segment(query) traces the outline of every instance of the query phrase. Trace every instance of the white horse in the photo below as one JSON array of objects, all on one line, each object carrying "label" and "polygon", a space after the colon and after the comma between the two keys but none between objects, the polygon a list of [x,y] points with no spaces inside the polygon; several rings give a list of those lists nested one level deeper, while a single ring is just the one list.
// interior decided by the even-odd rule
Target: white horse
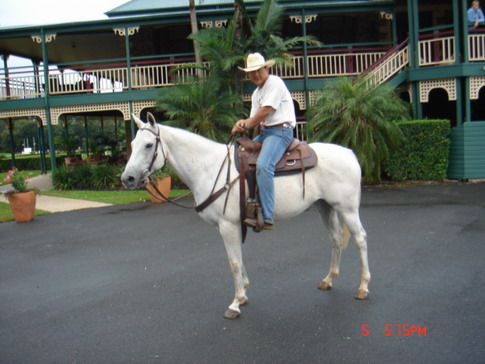
[{"label": "white horse", "polygon": [[[310,144],[318,156],[318,165],[306,172],[306,195],[302,198],[302,179],[300,174],[275,177],[275,220],[290,218],[302,213],[315,203],[328,230],[333,245],[330,269],[319,285],[320,290],[329,290],[332,286],[332,281],[339,273],[340,260],[342,248],[346,246],[350,237],[353,237],[360,252],[361,272],[361,282],[355,297],[362,300],[368,297],[368,285],[371,278],[368,266],[366,234],[359,217],[361,169],[355,156],[351,150],[333,144],[314,143]],[[154,170],[162,168],[167,163],[192,191],[196,205],[201,204],[210,195],[222,165],[224,165],[215,189],[223,188],[226,182],[228,146],[214,142],[198,135],[180,129],[157,124],[153,116],[149,113],[147,124],[133,116],[139,129],[132,143],[132,153],[122,176],[122,181],[126,189],[134,189]],[[235,298],[223,315],[232,320],[240,315],[240,306],[249,302],[246,293],[250,283],[242,260],[242,231],[240,223],[239,194],[239,181],[233,187],[219,197],[199,214],[202,219],[218,227],[226,248],[235,288]],[[231,180],[239,175],[233,162],[230,166]],[[230,154],[232,158],[234,146],[230,146]],[[225,212],[223,211],[227,196],[227,204]]]}]

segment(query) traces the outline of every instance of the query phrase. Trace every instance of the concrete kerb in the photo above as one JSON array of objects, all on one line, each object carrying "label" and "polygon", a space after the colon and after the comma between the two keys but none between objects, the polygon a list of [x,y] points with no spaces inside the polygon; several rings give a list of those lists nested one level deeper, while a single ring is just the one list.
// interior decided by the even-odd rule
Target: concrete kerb
[{"label": "concrete kerb", "polygon": [[[62,212],[83,209],[110,206],[111,204],[90,201],[42,195],[37,195],[36,209],[52,212]],[[44,191],[53,189],[51,174],[46,174],[31,178],[29,186],[38,188],[40,191]],[[12,190],[11,185],[6,185],[4,186],[0,186],[0,192],[7,192]],[[0,196],[0,202],[8,203],[7,197],[2,193]]]}]

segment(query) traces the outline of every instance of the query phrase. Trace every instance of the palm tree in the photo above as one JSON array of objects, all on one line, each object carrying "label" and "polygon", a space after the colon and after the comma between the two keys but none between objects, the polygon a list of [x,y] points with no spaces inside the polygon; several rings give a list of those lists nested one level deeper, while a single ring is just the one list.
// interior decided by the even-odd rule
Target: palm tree
[{"label": "palm tree", "polygon": [[[237,69],[236,65],[243,65],[245,57],[248,53],[260,52],[268,59],[275,59],[278,65],[292,66],[291,57],[288,51],[303,43],[322,45],[313,36],[297,37],[286,39],[281,38],[282,24],[284,9],[278,5],[277,0],[264,0],[258,12],[254,25],[246,12],[243,0],[236,0],[235,13],[226,28],[210,28],[204,29],[195,34],[191,34],[190,39],[197,40],[200,45],[202,57],[210,62],[210,71],[212,75],[221,77],[230,85],[233,90],[242,90],[243,74]],[[245,25],[241,26],[241,16]]]},{"label": "palm tree", "polygon": [[284,8],[280,6],[276,0],[265,0],[262,4],[257,16],[254,25],[246,16],[246,20],[250,35],[244,45],[244,53],[256,52],[260,52],[268,59],[275,59],[277,65],[292,66],[291,57],[287,52],[299,45],[305,43],[320,46],[321,44],[314,36],[296,37],[285,39],[281,38],[283,23]]},{"label": "palm tree", "polygon": [[233,105],[240,99],[230,92],[220,92],[220,85],[218,79],[210,78],[194,80],[191,82],[181,83],[174,87],[168,87],[161,90],[160,96],[157,101],[157,108],[163,111],[171,120],[166,124],[177,126],[218,141],[225,142],[234,123],[239,118],[238,111]]},{"label": "palm tree", "polygon": [[343,78],[331,83],[319,92],[315,102],[306,113],[308,125],[314,140],[339,144],[351,148],[356,154],[363,169],[365,181],[379,181],[381,174],[381,165],[389,156],[390,151],[399,146],[405,140],[399,128],[393,121],[402,120],[408,120],[410,116],[408,105],[397,96],[393,89],[385,85],[381,85],[374,88],[368,88],[364,82],[353,82],[347,78]]},{"label": "palm tree", "polygon": [[[280,64],[291,65],[290,56],[286,51],[303,42],[319,44],[313,37],[300,37],[284,40],[279,35],[282,27],[281,18],[284,10],[278,5],[276,0],[265,0],[260,8],[254,26],[246,13],[243,0],[235,0],[235,13],[226,28],[207,28],[192,34],[189,38],[197,42],[200,46],[201,56],[210,64],[206,68],[208,78],[197,78],[186,84],[178,83],[175,87],[162,89],[157,105],[159,110],[164,112],[172,120],[172,124],[187,128],[195,132],[216,140],[223,141],[233,123],[244,115],[244,107],[242,102],[243,78],[245,74],[237,69],[236,65],[243,65],[245,55],[254,52],[261,52],[267,58],[273,58]],[[241,25],[241,17],[245,24]]]},{"label": "palm tree", "polygon": [[237,12],[229,22],[227,28],[209,28],[203,29],[196,34],[192,33],[189,37],[200,44],[200,49],[201,55],[209,64],[206,68],[211,77],[218,78],[221,80],[221,86],[233,90],[235,85],[242,79],[241,72],[237,72],[236,66],[244,56],[241,45],[241,39],[237,39],[237,19],[239,15]]}]

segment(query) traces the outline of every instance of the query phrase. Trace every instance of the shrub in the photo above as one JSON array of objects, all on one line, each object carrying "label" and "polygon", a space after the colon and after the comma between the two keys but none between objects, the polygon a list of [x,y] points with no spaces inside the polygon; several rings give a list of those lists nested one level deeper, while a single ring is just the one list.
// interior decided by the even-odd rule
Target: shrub
[{"label": "shrub", "polygon": [[408,180],[443,180],[446,176],[448,161],[449,141],[448,136],[450,129],[450,120],[416,120],[414,121],[405,121],[397,123],[402,131],[407,140],[399,149],[391,153],[389,161],[385,164],[384,169],[385,173],[389,179],[397,181]]},{"label": "shrub", "polygon": [[[41,163],[39,155],[27,156],[16,156],[16,167],[20,170],[36,170],[41,169]],[[0,161],[0,171],[6,171],[12,169],[12,161],[10,155],[5,155]],[[64,163],[64,156],[56,156],[56,165],[61,167]],[[50,162],[49,155],[46,156],[47,169],[50,169],[51,165]]]},{"label": "shrub", "polygon": [[117,172],[114,168],[106,165],[101,165],[93,168],[92,173],[92,181],[94,188],[99,189],[111,189],[115,186],[116,182],[116,178]]},{"label": "shrub", "polygon": [[93,176],[94,168],[91,164],[83,164],[74,168],[70,168],[73,172],[74,185],[70,189],[92,189],[94,186]]},{"label": "shrub", "polygon": [[57,168],[53,173],[52,175],[52,179],[53,185],[55,189],[64,190],[72,189],[75,182],[73,175],[72,170],[64,166],[64,167]]},{"label": "shrub", "polygon": [[89,164],[85,164],[74,168],[60,167],[53,173],[52,178],[53,184],[56,189],[65,190],[71,190],[75,189],[80,190],[93,189],[111,189],[115,187],[118,180],[119,171],[117,167],[103,165],[93,166]]},{"label": "shrub", "polygon": [[338,144],[352,149],[356,155],[363,170],[364,180],[368,182],[380,180],[382,173],[382,165],[389,157],[391,152],[399,147],[404,139],[401,131],[394,121],[401,120],[410,120],[409,106],[398,97],[394,89],[384,84],[370,88],[363,81],[355,82],[349,78],[341,78],[330,83],[318,93],[314,103],[308,110],[306,114],[308,121],[307,125],[313,136],[312,140]]}]

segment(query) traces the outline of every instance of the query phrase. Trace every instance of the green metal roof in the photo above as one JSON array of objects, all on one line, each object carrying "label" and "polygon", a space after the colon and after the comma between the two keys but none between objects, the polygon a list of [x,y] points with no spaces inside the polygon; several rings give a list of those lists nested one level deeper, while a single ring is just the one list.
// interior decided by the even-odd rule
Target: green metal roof
[{"label": "green metal roof", "polygon": [[[171,13],[183,11],[188,12],[189,3],[188,0],[172,0],[168,1],[152,0],[132,0],[105,13],[108,17],[113,17],[137,15],[145,15],[157,13]],[[373,5],[385,3],[395,3],[391,0],[303,0],[280,0],[278,3],[284,7],[299,8],[319,6],[341,6],[343,7],[365,5]],[[198,11],[203,10],[220,10],[233,8],[234,0],[194,0]],[[264,0],[244,0],[244,4],[249,8],[259,8],[259,4]]]},{"label": "green metal roof", "polygon": [[[188,0],[172,0],[168,1],[152,0],[132,0],[115,8],[105,13],[107,16],[116,16],[132,14],[159,12],[165,12],[177,9],[183,8],[188,10],[189,4]],[[234,1],[222,0],[195,0],[195,6],[213,7],[224,6],[230,5],[233,6]],[[261,3],[261,0],[246,0],[245,3]]]}]

